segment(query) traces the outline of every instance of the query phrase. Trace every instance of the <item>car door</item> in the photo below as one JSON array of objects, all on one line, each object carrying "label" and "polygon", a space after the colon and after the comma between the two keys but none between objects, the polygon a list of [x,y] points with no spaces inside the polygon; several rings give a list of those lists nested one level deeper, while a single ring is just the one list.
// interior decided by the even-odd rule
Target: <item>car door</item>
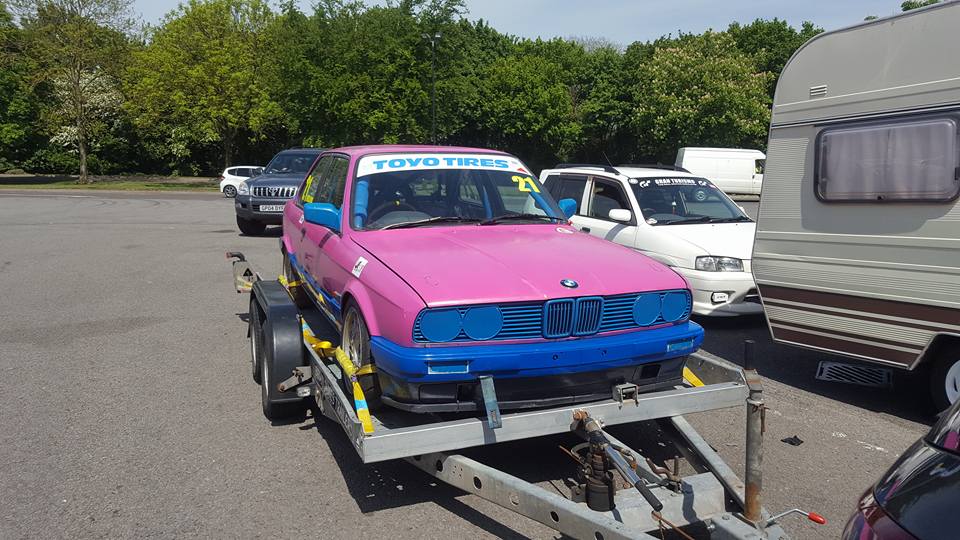
[{"label": "car door", "polygon": [[[322,156],[307,174],[293,199],[291,204],[285,205],[283,229],[284,241],[288,253],[298,256],[306,229],[303,219],[303,207],[305,203],[313,202],[320,184],[320,180],[325,170],[333,161],[333,156]],[[298,261],[301,265],[303,261]]]},{"label": "car door", "polygon": [[[301,242],[300,251],[305,260],[304,266],[312,281],[311,285],[323,300],[322,307],[332,319],[339,320],[340,312],[340,299],[350,273],[339,261],[344,260],[345,247],[341,231],[334,231],[323,226],[304,222],[305,233]],[[346,155],[332,154],[323,158],[329,158],[329,165],[324,168],[316,189],[309,202],[318,203],[329,203],[341,210],[342,214],[350,211],[343,207],[345,187],[348,175],[349,159]]]},{"label": "car door", "polygon": [[[587,206],[584,215],[578,217],[574,224],[582,231],[598,237],[630,247],[634,246],[636,237],[637,225],[637,217],[633,209],[629,198],[620,181],[601,177],[593,176],[588,183],[587,200]],[[621,222],[610,219],[609,212],[615,209],[624,209],[630,211],[631,219],[626,222]]]},{"label": "car door", "polygon": [[754,172],[753,176],[752,189],[751,193],[759,195],[761,192],[762,185],[765,167],[765,158],[756,158],[754,161]]},{"label": "car door", "polygon": [[571,217],[571,221],[577,226],[578,216],[581,215],[586,207],[584,203],[588,180],[587,175],[565,174],[550,174],[543,179],[543,183],[548,192],[553,196],[554,200],[558,201],[567,198],[572,199],[577,203],[575,215]]}]

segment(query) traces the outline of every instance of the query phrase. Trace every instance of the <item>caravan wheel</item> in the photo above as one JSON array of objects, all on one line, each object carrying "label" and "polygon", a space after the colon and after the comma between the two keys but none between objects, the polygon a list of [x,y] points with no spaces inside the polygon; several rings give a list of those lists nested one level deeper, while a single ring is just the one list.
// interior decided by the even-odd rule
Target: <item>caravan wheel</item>
[{"label": "caravan wheel", "polygon": [[946,353],[933,367],[931,374],[931,384],[932,398],[937,411],[943,411],[960,398],[960,360],[955,350]]}]

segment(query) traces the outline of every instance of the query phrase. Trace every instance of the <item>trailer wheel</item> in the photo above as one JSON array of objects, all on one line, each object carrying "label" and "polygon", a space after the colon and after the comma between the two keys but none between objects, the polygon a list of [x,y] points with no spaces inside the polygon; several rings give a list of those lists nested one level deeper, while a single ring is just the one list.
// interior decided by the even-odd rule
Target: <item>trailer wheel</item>
[{"label": "trailer wheel", "polygon": [[299,308],[303,309],[312,306],[312,302],[305,288],[301,285],[292,286],[288,284],[302,280],[301,278],[294,270],[288,255],[284,248],[282,252],[283,262],[283,269],[284,277],[287,282],[287,289],[295,305]]},{"label": "trailer wheel", "polygon": [[932,400],[937,412],[947,409],[951,404],[960,399],[960,358],[955,349],[951,351],[945,350],[932,367],[931,371],[930,383]]},{"label": "trailer wheel", "polygon": [[250,339],[250,349],[252,369],[252,378],[257,384],[261,384],[261,352],[263,349],[262,339],[261,316],[259,306],[257,300],[254,295],[251,295],[248,316],[248,335]]},{"label": "trailer wheel", "polygon": [[[342,348],[349,358],[359,368],[373,363],[370,344],[370,337],[368,329],[362,314],[354,302],[350,302],[347,306],[343,320],[341,343]],[[381,404],[381,389],[376,372],[359,376],[358,381],[364,394],[368,409],[372,411],[378,409]],[[352,396],[352,388],[348,381],[344,378],[344,390],[348,396]]]},{"label": "trailer wheel", "polygon": [[[276,345],[270,323],[268,320],[265,325],[261,325],[260,330],[261,339],[260,343],[260,377],[261,397],[263,414],[268,420],[275,421],[287,419],[304,413],[306,405],[306,401],[302,399],[291,402],[288,397],[282,396],[277,387],[283,379],[275,376],[278,372],[275,360]],[[303,351],[301,346],[298,352],[302,355]],[[279,370],[286,375],[286,370]]]}]

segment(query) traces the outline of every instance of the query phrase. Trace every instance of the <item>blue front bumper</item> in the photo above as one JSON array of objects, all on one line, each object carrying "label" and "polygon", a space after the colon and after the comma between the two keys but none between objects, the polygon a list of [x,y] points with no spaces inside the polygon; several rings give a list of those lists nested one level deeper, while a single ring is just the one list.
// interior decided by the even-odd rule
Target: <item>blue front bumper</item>
[{"label": "blue front bumper", "polygon": [[599,336],[520,344],[493,344],[434,347],[404,347],[377,335],[371,338],[372,351],[378,371],[387,373],[391,378],[411,383],[430,383],[475,380],[478,376],[487,375],[499,378],[518,378],[541,377],[608,370],[645,364],[688,355],[697,350],[702,343],[704,332],[698,324],[689,321],[675,325],[656,329],[647,329],[607,336]]}]

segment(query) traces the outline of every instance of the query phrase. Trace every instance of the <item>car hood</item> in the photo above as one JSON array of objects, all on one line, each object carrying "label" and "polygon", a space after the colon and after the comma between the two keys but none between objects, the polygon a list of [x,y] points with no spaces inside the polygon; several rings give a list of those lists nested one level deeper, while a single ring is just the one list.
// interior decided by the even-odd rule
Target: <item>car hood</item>
[{"label": "car hood", "polygon": [[246,183],[251,186],[292,186],[296,187],[299,186],[305,175],[304,173],[295,173],[291,174],[263,174],[246,180]]},{"label": "car hood", "polygon": [[705,255],[733,257],[750,261],[756,226],[754,222],[744,222],[742,223],[694,224],[684,225],[663,225],[655,227],[658,232],[687,242],[702,250]]},{"label": "car hood", "polygon": [[[493,303],[539,301],[555,298],[618,294],[688,287],[683,278],[667,267],[635,251],[577,231],[566,225],[529,224],[530,225],[457,226],[361,232],[353,235],[355,241],[405,280],[430,307]],[[577,281],[576,289],[561,286],[561,280]]]}]

